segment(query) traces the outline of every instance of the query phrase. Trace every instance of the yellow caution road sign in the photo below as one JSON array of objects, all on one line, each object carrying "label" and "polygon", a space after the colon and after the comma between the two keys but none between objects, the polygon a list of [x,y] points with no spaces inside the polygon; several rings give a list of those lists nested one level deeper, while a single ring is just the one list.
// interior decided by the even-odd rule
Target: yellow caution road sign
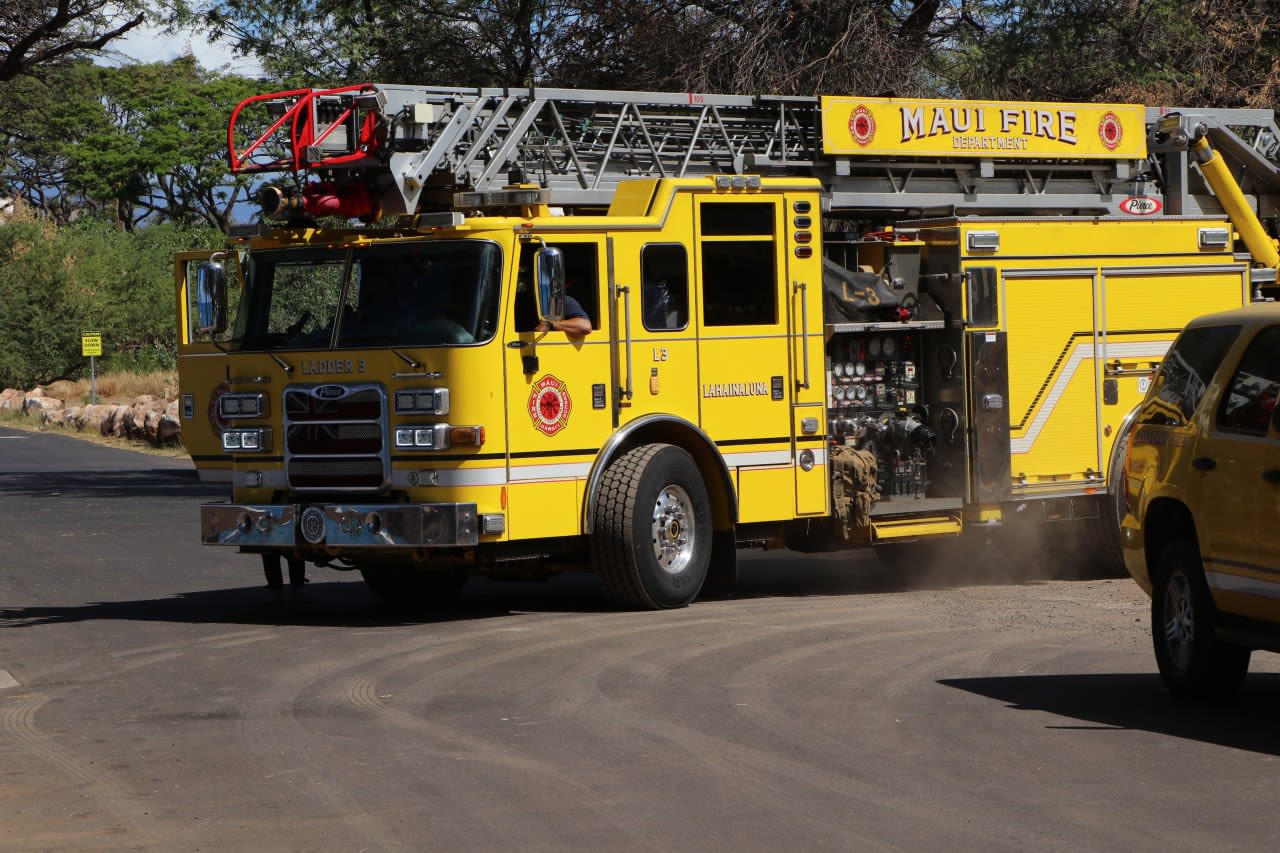
[{"label": "yellow caution road sign", "polygon": [[102,335],[100,331],[87,331],[82,333],[82,355],[87,356],[100,356],[103,354],[102,343]]}]

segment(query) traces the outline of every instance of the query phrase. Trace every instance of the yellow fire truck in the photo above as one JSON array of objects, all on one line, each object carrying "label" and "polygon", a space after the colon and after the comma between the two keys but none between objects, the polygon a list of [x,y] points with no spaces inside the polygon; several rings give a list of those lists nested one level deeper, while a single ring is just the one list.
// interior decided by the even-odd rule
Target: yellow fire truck
[{"label": "yellow fire truck", "polygon": [[[575,569],[596,572],[607,596],[621,607],[664,608],[689,604],[708,580],[732,580],[741,546],[818,550],[940,541],[1027,516],[1076,524],[1102,557],[1116,522],[1117,440],[1158,362],[1187,317],[1265,297],[1275,287],[1276,243],[1261,224],[1275,216],[1279,135],[1270,111],[1164,111],[1133,105],[759,97],[535,89],[464,89],[371,84],[270,93],[242,102],[229,121],[229,155],[234,172],[263,175],[261,221],[241,230],[225,251],[176,258],[183,438],[203,479],[228,482],[231,500],[201,506],[202,541],[260,555],[268,570],[311,564],[361,572],[374,593],[390,601],[447,600],[471,574],[527,579]],[[564,317],[586,315],[592,331],[571,335]]]}]

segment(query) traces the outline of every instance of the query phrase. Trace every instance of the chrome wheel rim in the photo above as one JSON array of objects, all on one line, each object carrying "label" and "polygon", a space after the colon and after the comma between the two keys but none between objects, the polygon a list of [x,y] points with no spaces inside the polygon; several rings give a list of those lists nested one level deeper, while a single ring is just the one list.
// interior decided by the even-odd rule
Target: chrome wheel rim
[{"label": "chrome wheel rim", "polygon": [[1176,572],[1170,579],[1166,588],[1163,605],[1164,641],[1171,660],[1179,669],[1185,669],[1190,663],[1195,635],[1195,614],[1192,602],[1190,585],[1185,575]]},{"label": "chrome wheel rim", "polygon": [[653,510],[651,530],[653,552],[658,565],[668,574],[677,575],[687,567],[693,555],[695,539],[691,501],[687,492],[679,485],[669,485],[658,494]]}]

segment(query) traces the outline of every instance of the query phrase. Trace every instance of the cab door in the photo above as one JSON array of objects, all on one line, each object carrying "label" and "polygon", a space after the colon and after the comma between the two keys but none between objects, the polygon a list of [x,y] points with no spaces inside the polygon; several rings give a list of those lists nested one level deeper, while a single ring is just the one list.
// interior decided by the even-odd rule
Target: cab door
[{"label": "cab door", "polygon": [[[511,539],[575,535],[582,532],[581,510],[585,481],[598,451],[613,429],[608,396],[610,377],[610,350],[607,312],[602,311],[606,255],[602,237],[587,235],[583,237],[547,238],[517,246],[516,281],[507,305],[504,344],[508,469],[508,520]],[[538,320],[531,287],[532,253],[543,244],[560,249],[565,259],[567,294],[579,302],[592,322],[593,331],[585,336],[572,336],[560,331],[536,331]],[[504,393],[501,377],[479,377],[497,396]]]},{"label": "cab door", "polygon": [[739,523],[792,518],[795,494],[791,396],[794,385],[790,331],[790,295],[785,252],[784,198],[777,195],[754,194],[697,196],[695,200],[695,273],[700,297],[697,329],[700,375],[699,381],[700,425],[720,449],[738,488]]},{"label": "cab door", "polygon": [[219,386],[226,379],[228,357],[215,343],[228,339],[229,333],[210,335],[196,332],[196,271],[200,263],[219,255],[227,272],[228,322],[234,319],[239,296],[241,279],[235,254],[204,252],[177,252],[174,257],[174,272],[177,312],[177,354],[180,400],[179,411],[182,441],[202,481],[230,482],[232,463],[230,455],[223,451],[221,443],[222,425],[216,407]]},{"label": "cab door", "polygon": [[1276,398],[1280,392],[1280,325],[1265,328],[1250,341],[1217,402],[1209,431],[1197,441],[1192,465],[1200,482],[1198,531],[1206,576],[1220,609],[1280,623],[1280,538],[1274,534],[1280,524],[1280,431],[1277,424]]},{"label": "cab door", "polygon": [[[672,416],[695,424],[699,422],[699,362],[695,330],[697,307],[692,298],[692,252],[688,244],[687,231],[672,230],[668,232],[621,233],[615,236],[613,249],[616,308],[613,317],[616,322],[615,351],[618,426],[652,415]],[[688,195],[678,196],[672,215],[687,217],[691,201]]]}]

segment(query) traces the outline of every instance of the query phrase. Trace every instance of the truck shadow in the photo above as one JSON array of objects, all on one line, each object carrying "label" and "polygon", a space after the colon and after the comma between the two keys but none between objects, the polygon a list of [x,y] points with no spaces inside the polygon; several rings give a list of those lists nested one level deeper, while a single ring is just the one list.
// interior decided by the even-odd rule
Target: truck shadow
[{"label": "truck shadow", "polygon": [[81,501],[87,498],[120,498],[135,499],[153,497],[207,499],[224,499],[228,490],[225,484],[201,482],[189,464],[184,466],[168,466],[140,467],[129,470],[95,471],[5,471],[3,488],[4,494],[22,497],[65,497],[69,500]]},{"label": "truck shadow", "polygon": [[96,620],[253,625],[295,625],[345,627],[381,627],[497,618],[523,612],[596,612],[610,609],[591,577],[581,577],[576,584],[558,583],[554,595],[542,585],[535,589],[527,584],[488,585],[516,589],[487,589],[484,581],[474,579],[458,600],[436,607],[392,607],[383,604],[358,581],[331,581],[306,584],[306,603],[290,603],[287,589],[282,603],[274,601],[264,586],[182,592],[161,598],[96,602],[78,605],[0,607],[0,629]]},{"label": "truck shadow", "polygon": [[[307,604],[273,603],[266,588],[259,586],[190,591],[157,598],[94,602],[72,605],[0,607],[0,628],[99,620],[351,627],[388,626],[486,619],[525,613],[606,613],[616,610],[602,593],[596,577],[585,573],[556,575],[544,581],[497,581],[473,577],[456,600],[433,607],[391,607],[380,602],[354,574],[350,579],[325,580],[306,584]],[[711,602],[764,600],[795,597],[831,597],[897,593],[1010,581],[967,577],[922,566],[918,570],[883,564],[873,554],[809,555],[779,552],[767,554],[746,554],[740,562],[738,582],[728,589],[706,589],[692,607]]]},{"label": "truck shadow", "polygon": [[1255,673],[1248,676],[1237,699],[1220,703],[1180,701],[1166,691],[1156,673],[1116,673],[1112,674],[1073,674],[942,679],[937,683],[1003,702],[1009,711],[1038,711],[1079,721],[1079,725],[1048,719],[1044,727],[1054,729],[1143,731],[1269,755],[1280,755],[1280,733],[1274,724],[1280,709],[1280,673]]}]

